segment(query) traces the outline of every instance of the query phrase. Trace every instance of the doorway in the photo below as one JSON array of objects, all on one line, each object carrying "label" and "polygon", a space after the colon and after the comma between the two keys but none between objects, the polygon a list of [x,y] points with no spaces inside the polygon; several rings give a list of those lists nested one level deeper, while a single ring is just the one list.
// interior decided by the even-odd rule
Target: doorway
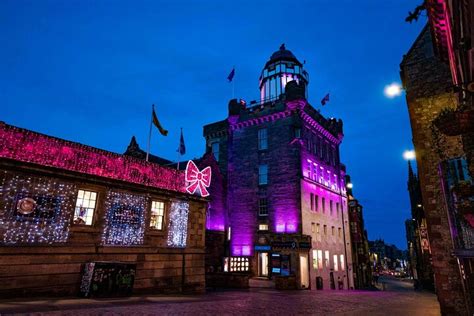
[{"label": "doorway", "polygon": [[301,282],[300,284],[301,288],[309,288],[309,278],[308,259],[308,254],[300,254],[300,274]]},{"label": "doorway", "polygon": [[268,277],[268,265],[269,261],[268,257],[268,253],[264,252],[258,254],[258,275],[261,277]]}]

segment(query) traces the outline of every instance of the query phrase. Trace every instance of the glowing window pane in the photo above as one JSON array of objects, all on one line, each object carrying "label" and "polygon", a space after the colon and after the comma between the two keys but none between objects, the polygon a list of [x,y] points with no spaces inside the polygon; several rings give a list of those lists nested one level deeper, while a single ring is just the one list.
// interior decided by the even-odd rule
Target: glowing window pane
[{"label": "glowing window pane", "polygon": [[95,192],[84,190],[79,190],[78,192],[74,216],[74,224],[81,225],[88,225],[88,226],[92,225],[96,204],[97,193]]},{"label": "glowing window pane", "polygon": [[158,201],[152,201],[151,211],[150,226],[150,227],[154,229],[161,230],[163,229],[164,206],[164,202]]}]

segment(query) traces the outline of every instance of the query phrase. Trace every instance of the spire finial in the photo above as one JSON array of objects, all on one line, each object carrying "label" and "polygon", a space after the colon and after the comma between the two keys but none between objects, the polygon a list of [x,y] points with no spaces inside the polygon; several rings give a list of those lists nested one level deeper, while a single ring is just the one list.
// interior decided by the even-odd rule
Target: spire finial
[{"label": "spire finial", "polygon": [[285,43],[282,43],[280,47],[280,50],[285,50],[286,48],[285,47]]}]

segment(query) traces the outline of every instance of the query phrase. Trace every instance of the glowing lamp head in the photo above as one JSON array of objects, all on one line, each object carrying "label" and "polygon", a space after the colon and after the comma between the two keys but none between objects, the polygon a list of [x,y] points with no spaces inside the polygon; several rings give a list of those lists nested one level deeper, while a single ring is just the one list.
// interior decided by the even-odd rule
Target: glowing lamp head
[{"label": "glowing lamp head", "polygon": [[404,159],[409,161],[410,160],[414,160],[416,158],[416,154],[414,150],[407,150],[403,153],[403,157]]},{"label": "glowing lamp head", "polygon": [[389,98],[393,98],[401,95],[402,91],[402,88],[400,84],[398,83],[392,83],[392,84],[385,86],[384,92],[385,96]]},{"label": "glowing lamp head", "polygon": [[346,186],[348,189],[352,189],[353,188],[353,184],[351,183],[347,183]]}]

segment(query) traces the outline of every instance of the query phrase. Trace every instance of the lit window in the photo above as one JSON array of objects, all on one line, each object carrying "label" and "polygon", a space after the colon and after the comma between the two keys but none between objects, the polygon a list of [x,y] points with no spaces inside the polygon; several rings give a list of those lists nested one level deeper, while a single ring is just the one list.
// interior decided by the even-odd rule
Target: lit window
[{"label": "lit window", "polygon": [[259,224],[259,230],[262,231],[268,231],[268,224]]},{"label": "lit window", "polygon": [[218,160],[219,162],[219,142],[214,142],[211,144],[212,152],[217,162]]},{"label": "lit window", "polygon": [[325,253],[325,267],[328,268],[329,268],[330,265],[329,258],[330,255],[328,250],[326,250]]},{"label": "lit window", "polygon": [[230,241],[231,239],[231,228],[229,225],[227,233],[227,240]]},{"label": "lit window", "polygon": [[88,226],[92,225],[94,213],[96,205],[97,196],[97,192],[88,191],[84,190],[79,190],[77,197],[74,218],[74,224],[84,225],[88,225]]},{"label": "lit window", "polygon": [[258,130],[258,149],[260,150],[264,150],[268,148],[268,144],[267,129],[266,128]]},{"label": "lit window", "polygon": [[338,271],[338,257],[337,255],[333,255],[334,271]]},{"label": "lit window", "polygon": [[268,165],[260,165],[259,168],[259,185],[264,185],[268,183]]},{"label": "lit window", "polygon": [[229,271],[232,272],[244,272],[249,271],[249,258],[245,257],[231,257],[230,260],[230,267]]},{"label": "lit window", "polygon": [[340,257],[340,262],[341,270],[344,271],[345,269],[344,259],[344,255],[341,254]]},{"label": "lit window", "polygon": [[322,269],[323,265],[322,250],[313,250],[313,268],[316,269]]},{"label": "lit window", "polygon": [[152,201],[151,212],[150,227],[154,229],[161,230],[163,229],[164,209],[164,202],[158,201]]},{"label": "lit window", "polygon": [[267,198],[260,198],[259,201],[259,216],[268,216],[268,215]]}]

